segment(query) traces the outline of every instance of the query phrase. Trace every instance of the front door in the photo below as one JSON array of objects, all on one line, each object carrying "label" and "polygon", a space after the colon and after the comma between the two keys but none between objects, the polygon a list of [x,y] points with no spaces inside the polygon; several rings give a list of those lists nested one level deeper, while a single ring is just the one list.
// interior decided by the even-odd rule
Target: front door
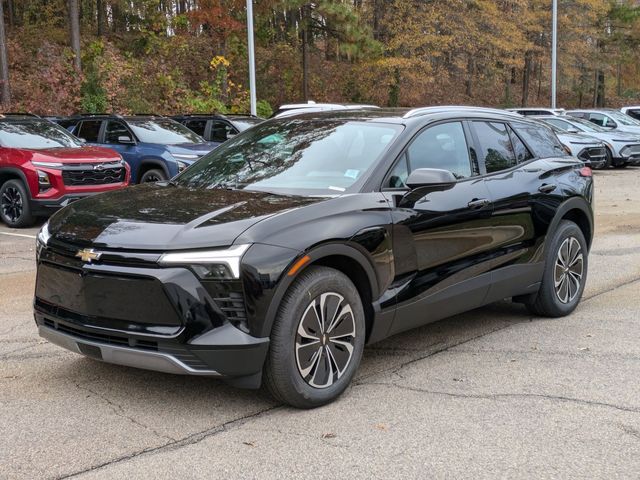
[{"label": "front door", "polygon": [[104,142],[108,147],[117,151],[129,165],[131,169],[131,184],[138,183],[137,173],[139,170],[139,153],[133,134],[123,122],[116,120],[109,120],[107,122],[104,134]]},{"label": "front door", "polygon": [[[386,183],[385,194],[393,204],[395,268],[396,316],[390,333],[396,333],[482,305],[488,290],[492,262],[488,254],[493,243],[491,220],[492,207],[488,190],[479,173],[475,150],[471,146],[469,131],[464,121],[453,121],[428,127],[415,137],[392,171]],[[458,178],[457,182],[445,189],[424,187],[407,192],[404,182],[410,172],[417,168],[436,168],[449,170]]]}]

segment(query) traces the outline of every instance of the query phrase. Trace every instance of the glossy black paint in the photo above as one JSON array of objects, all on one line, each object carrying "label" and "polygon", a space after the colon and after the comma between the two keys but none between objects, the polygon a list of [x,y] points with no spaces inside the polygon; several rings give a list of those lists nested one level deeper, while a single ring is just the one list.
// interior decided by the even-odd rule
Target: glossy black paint
[{"label": "glossy black paint", "polygon": [[[118,315],[98,298],[101,294],[91,294],[75,305],[81,315],[71,318],[40,307],[38,301],[63,310],[72,304],[45,294],[48,283],[47,265],[74,270],[79,276],[96,274],[154,279],[162,283],[164,295],[140,290],[140,303],[164,296],[176,313],[175,333],[163,336],[164,347],[192,350],[206,365],[232,377],[249,377],[245,385],[256,386],[268,346],[268,338],[282,298],[296,277],[287,273],[296,260],[308,255],[308,264],[328,265],[347,273],[359,290],[366,311],[368,342],[507,297],[535,293],[541,280],[545,239],[563,217],[571,218],[582,228],[589,244],[593,235],[592,178],[581,174],[582,162],[567,157],[537,158],[500,172],[488,173],[482,159],[474,167],[479,174],[450,184],[423,186],[411,190],[385,188],[384,179],[413,137],[431,124],[452,120],[464,122],[471,150],[480,151],[470,120],[528,122],[511,114],[442,106],[404,119],[402,110],[372,110],[311,114],[306,117],[403,124],[403,131],[369,175],[357,184],[358,192],[327,198],[310,198],[236,190],[191,190],[166,183],[143,185],[78,201],[52,217],[48,226],[52,237],[39,259],[39,275],[43,275],[36,294],[36,318],[40,324],[48,316],[88,331],[106,330],[138,340],[155,334],[140,329],[150,322],[142,312],[128,327]],[[251,243],[242,260],[240,279],[236,285],[206,285],[187,267],[161,268],[156,261],[166,251],[225,247]],[[246,316],[229,319],[215,298],[226,291],[242,293]],[[104,253],[99,262],[91,266],[72,259],[75,249],[90,246]],[[98,318],[88,306],[104,308],[105,318]],[[228,351],[227,357],[215,352]]]}]

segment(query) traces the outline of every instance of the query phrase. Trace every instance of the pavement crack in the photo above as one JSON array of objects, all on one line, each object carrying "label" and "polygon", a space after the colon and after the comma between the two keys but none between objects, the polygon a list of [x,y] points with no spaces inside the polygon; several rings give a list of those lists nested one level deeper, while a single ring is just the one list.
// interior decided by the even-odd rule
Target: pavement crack
[{"label": "pavement crack", "polygon": [[113,401],[106,396],[90,388],[79,383],[75,383],[76,388],[90,393],[104,401],[112,410],[116,415],[129,421],[134,424],[150,431],[156,436],[172,442],[177,441],[174,438],[160,433],[153,428],[139,421],[126,413],[123,406]]},{"label": "pavement crack", "polygon": [[620,411],[634,413],[640,413],[640,407],[630,407],[608,403],[563,396],[546,394],[526,393],[508,393],[486,394],[470,394],[432,390],[398,384],[394,382],[366,382],[359,385],[371,385],[391,387],[414,392],[448,397],[470,399],[486,399],[488,400],[506,398],[536,398],[554,401],[573,403],[583,405],[608,408]]},{"label": "pavement crack", "polygon": [[640,440],[640,430],[637,429],[629,425],[623,424],[619,425],[623,431],[627,434],[635,438],[635,439]]},{"label": "pavement crack", "polygon": [[152,447],[118,457],[114,459],[79,471],[54,477],[55,480],[60,480],[74,478],[87,473],[98,470],[145,455],[167,452],[184,447],[196,444],[204,440],[214,436],[240,427],[250,420],[260,417],[277,409],[283,406],[278,404],[238,418],[196,433],[187,436],[180,439],[173,440],[157,447]]}]

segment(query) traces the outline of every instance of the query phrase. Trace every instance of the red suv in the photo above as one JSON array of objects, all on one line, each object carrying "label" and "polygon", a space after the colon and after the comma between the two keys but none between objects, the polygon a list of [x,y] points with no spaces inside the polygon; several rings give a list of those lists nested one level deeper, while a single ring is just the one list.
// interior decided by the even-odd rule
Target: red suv
[{"label": "red suv", "polygon": [[77,199],[97,193],[118,189],[128,185],[130,177],[129,167],[118,153],[107,148],[85,146],[82,142],[55,123],[32,115],[0,115],[0,219],[10,226],[15,228],[29,226],[37,216],[45,216]]}]

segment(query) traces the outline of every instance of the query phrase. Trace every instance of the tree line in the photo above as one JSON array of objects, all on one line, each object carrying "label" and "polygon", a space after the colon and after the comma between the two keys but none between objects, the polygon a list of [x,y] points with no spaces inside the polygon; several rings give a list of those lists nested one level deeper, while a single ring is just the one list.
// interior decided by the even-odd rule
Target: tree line
[{"label": "tree line", "polygon": [[[305,100],[369,103],[392,106],[439,104],[467,104],[501,106],[548,105],[550,85],[551,0],[282,0],[261,0],[254,5],[259,109],[264,115],[280,103]],[[246,24],[245,0],[0,0],[0,86],[3,109],[49,114],[63,114],[75,112],[233,112],[248,111]],[[640,2],[633,0],[559,0],[559,104],[569,106],[614,106],[640,100]]]}]

